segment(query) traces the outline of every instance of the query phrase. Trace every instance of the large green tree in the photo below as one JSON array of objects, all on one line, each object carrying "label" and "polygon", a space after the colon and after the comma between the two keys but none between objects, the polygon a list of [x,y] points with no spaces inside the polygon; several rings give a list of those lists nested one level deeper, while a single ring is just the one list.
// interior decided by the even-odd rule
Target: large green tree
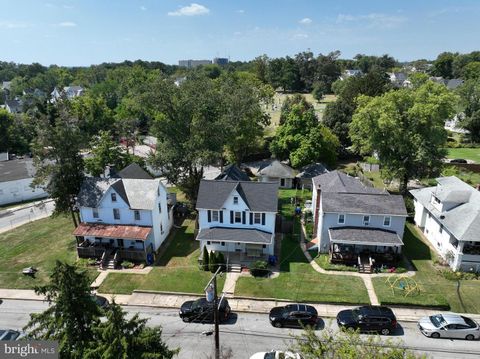
[{"label": "large green tree", "polygon": [[382,174],[387,178],[398,178],[400,182],[400,187],[402,194],[406,192],[408,181],[413,178],[428,176],[439,171],[445,152],[444,148],[446,143],[447,134],[444,128],[444,122],[453,115],[456,102],[456,97],[443,86],[432,82],[428,82],[416,89],[403,89],[389,92],[381,96],[375,97],[361,96],[358,100],[359,105],[353,117],[350,127],[350,135],[355,149],[365,155],[377,154],[380,160]]},{"label": "large green tree", "polygon": [[469,131],[469,136],[472,142],[480,143],[480,77],[475,80],[471,79],[458,88],[458,94],[460,95],[461,103],[463,109],[464,115],[460,123],[463,128]]}]

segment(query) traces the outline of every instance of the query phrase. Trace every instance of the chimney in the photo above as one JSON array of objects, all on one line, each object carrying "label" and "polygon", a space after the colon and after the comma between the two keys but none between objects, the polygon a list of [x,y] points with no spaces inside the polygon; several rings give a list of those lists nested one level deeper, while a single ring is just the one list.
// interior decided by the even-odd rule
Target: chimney
[{"label": "chimney", "polygon": [[477,190],[478,191],[480,191],[480,183],[478,183],[475,187]]}]

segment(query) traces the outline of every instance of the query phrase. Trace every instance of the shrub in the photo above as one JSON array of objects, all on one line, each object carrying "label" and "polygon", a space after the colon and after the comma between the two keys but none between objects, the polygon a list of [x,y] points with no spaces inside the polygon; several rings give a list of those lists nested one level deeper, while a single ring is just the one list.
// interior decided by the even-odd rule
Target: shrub
[{"label": "shrub", "polygon": [[133,263],[129,261],[122,261],[122,264],[121,264],[123,268],[132,268],[134,267],[134,263]]},{"label": "shrub", "polygon": [[268,268],[268,264],[267,262],[263,260],[259,260],[259,261],[254,262],[250,269],[250,273],[255,277],[264,277],[268,275],[270,271]]},{"label": "shrub", "polygon": [[216,253],[213,251],[211,251],[209,257],[209,264],[208,269],[209,267],[210,272],[215,273],[215,272],[217,268],[217,264],[216,266],[217,260]]},{"label": "shrub", "polygon": [[96,265],[96,259],[92,258],[81,258],[77,260],[77,263],[79,267],[85,267],[92,266]]},{"label": "shrub", "polygon": [[202,269],[205,271],[208,271],[209,269],[209,254],[207,249],[205,245],[203,248]]},{"label": "shrub", "polygon": [[479,275],[477,273],[463,272],[455,272],[449,269],[441,269],[443,270],[439,270],[440,273],[445,279],[454,281],[459,280],[468,280],[479,279]]}]

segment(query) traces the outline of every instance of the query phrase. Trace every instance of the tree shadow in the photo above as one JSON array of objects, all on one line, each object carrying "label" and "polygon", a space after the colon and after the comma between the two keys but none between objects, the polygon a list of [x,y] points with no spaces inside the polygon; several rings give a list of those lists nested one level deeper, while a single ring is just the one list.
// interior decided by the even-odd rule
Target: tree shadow
[{"label": "tree shadow", "polygon": [[403,239],[404,243],[404,247],[403,251],[409,260],[431,260],[432,256],[431,251],[429,246],[421,240],[420,235],[416,230],[415,226],[409,226],[405,226],[405,230]]}]

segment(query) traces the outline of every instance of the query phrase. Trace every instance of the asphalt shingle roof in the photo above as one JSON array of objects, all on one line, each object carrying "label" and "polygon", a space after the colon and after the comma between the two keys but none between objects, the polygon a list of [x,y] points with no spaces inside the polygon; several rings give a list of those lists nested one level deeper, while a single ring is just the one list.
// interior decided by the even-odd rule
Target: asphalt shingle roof
[{"label": "asphalt shingle roof", "polygon": [[391,195],[387,193],[377,194],[373,194],[365,193],[361,194],[355,193],[333,193],[329,192],[325,193],[322,192],[322,207],[324,212],[329,213],[352,213],[378,215],[386,215],[407,216],[406,208],[402,196],[398,195]]},{"label": "asphalt shingle roof", "polygon": [[385,193],[385,191],[371,187],[365,186],[361,181],[356,178],[350,176],[340,171],[335,170],[331,172],[323,174],[312,179],[315,188],[321,188],[322,194],[327,192],[342,193]]},{"label": "asphalt shingle roof", "polygon": [[295,177],[305,179],[316,177],[325,173],[328,173],[328,171],[323,164],[319,163],[313,163],[302,167],[299,171],[301,172]]},{"label": "asphalt shingle roof", "polygon": [[293,169],[289,166],[280,162],[281,161],[275,160],[268,165],[262,168],[258,171],[258,175],[263,176],[265,176],[277,178],[294,178],[295,176],[295,170]]},{"label": "asphalt shingle roof", "polygon": [[123,169],[118,173],[118,176],[122,178],[135,179],[153,179],[153,177],[136,163],[132,163]]},{"label": "asphalt shingle roof", "polygon": [[231,165],[226,166],[222,172],[214,179],[217,180],[224,180],[243,181],[250,181],[250,179],[246,173],[239,168],[234,164],[229,164]]},{"label": "asphalt shingle roof", "polygon": [[245,202],[251,211],[268,212],[277,212],[278,202],[278,183],[245,181],[228,181],[202,180],[200,184],[197,200],[196,209],[221,209],[231,192],[236,190]]},{"label": "asphalt shingle roof", "polygon": [[395,232],[381,229],[351,227],[350,227],[342,227],[338,228],[330,228],[329,233],[330,241],[335,243],[352,244],[377,245],[387,245],[399,246],[403,245],[403,242]]},{"label": "asphalt shingle roof", "polygon": [[198,234],[197,240],[206,240],[217,241],[234,242],[262,244],[272,244],[272,233],[270,233],[254,229],[238,228],[231,228],[215,227],[213,228],[202,229]]},{"label": "asphalt shingle roof", "polygon": [[31,178],[35,175],[35,168],[31,159],[15,159],[17,160],[0,161],[0,182],[16,181],[17,180]]}]

